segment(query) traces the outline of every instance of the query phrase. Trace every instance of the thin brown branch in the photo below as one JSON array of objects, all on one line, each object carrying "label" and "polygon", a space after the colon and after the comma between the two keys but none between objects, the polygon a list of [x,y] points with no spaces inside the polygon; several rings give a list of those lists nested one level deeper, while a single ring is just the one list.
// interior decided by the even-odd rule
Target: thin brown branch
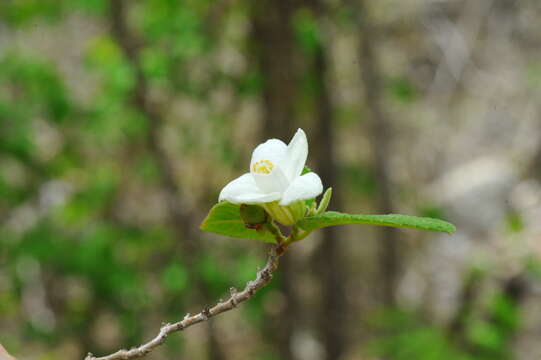
[{"label": "thin brown branch", "polygon": [[2,345],[1,343],[0,346],[0,360],[16,360],[15,358],[10,355]]},{"label": "thin brown branch", "polygon": [[100,357],[96,357],[90,353],[86,356],[85,360],[123,360],[139,358],[148,354],[165,342],[166,338],[173,333],[184,330],[189,327],[198,323],[203,322],[217,315],[236,308],[238,305],[252,298],[258,290],[267,285],[271,280],[274,272],[278,266],[280,256],[284,253],[285,247],[278,245],[270,250],[265,267],[258,271],[255,280],[248,282],[243,290],[238,292],[233,288],[231,288],[231,295],[227,300],[218,302],[217,304],[211,307],[206,307],[201,311],[194,315],[187,314],[183,320],[173,323],[169,323],[162,326],[157,336],[148,342],[130,350],[121,350],[109,355]]}]

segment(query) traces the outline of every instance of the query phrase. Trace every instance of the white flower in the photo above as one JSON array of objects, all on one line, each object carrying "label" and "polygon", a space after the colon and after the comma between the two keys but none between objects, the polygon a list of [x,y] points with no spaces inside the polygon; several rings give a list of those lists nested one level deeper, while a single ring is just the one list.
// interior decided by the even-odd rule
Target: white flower
[{"label": "white flower", "polygon": [[[260,204],[271,214],[277,210],[288,210],[275,208],[277,204],[281,207],[294,206],[298,201],[311,199],[322,193],[323,189],[322,182],[318,175],[312,172],[301,175],[305,165],[308,153],[308,145],[306,135],[302,129],[298,129],[296,133],[288,145],[277,139],[271,139],[257,146],[253,152],[250,165],[250,172],[243,175],[227,184],[222,190],[219,196],[220,201],[225,200],[232,203],[245,204]],[[292,224],[295,220],[290,217],[288,222],[281,216],[280,222]],[[302,214],[294,214],[293,218],[298,219]],[[296,213],[301,210],[297,209]]]}]

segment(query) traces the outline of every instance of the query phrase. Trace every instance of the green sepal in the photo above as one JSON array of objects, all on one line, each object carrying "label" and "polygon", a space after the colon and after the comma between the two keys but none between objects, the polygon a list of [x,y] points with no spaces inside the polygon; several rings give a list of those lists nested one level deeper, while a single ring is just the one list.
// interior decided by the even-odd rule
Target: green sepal
[{"label": "green sepal", "polygon": [[325,212],[330,202],[332,195],[332,188],[328,188],[323,195],[323,196],[315,213],[317,215],[321,214]]}]

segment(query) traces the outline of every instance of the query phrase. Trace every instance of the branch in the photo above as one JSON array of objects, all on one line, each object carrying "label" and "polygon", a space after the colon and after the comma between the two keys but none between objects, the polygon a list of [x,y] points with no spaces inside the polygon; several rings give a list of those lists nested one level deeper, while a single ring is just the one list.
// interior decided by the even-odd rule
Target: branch
[{"label": "branch", "polygon": [[285,252],[285,245],[282,244],[272,248],[269,253],[265,267],[257,272],[256,279],[247,283],[245,287],[241,292],[236,292],[235,288],[231,288],[231,296],[225,301],[221,301],[212,307],[205,307],[200,313],[193,315],[187,314],[183,320],[173,323],[169,323],[162,326],[157,336],[148,342],[135,348],[128,350],[120,350],[112,354],[101,357],[96,357],[90,353],[85,357],[85,360],[123,360],[139,358],[146,355],[165,342],[167,336],[175,332],[181,331],[193,325],[207,320],[212,317],[235,308],[240,304],[252,298],[258,290],[264,287],[271,281],[273,273],[278,267],[280,256]]},{"label": "branch", "polygon": [[1,343],[0,345],[0,359],[3,360],[17,360],[9,354],[2,345]]}]

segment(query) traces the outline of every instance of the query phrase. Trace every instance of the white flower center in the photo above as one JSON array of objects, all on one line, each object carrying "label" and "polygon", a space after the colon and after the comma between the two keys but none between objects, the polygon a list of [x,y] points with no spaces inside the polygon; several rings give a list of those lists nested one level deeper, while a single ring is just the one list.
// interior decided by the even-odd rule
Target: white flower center
[{"label": "white flower center", "polygon": [[272,171],[275,166],[271,161],[267,160],[261,160],[256,162],[252,165],[252,169],[254,173],[263,174],[268,174]]}]

